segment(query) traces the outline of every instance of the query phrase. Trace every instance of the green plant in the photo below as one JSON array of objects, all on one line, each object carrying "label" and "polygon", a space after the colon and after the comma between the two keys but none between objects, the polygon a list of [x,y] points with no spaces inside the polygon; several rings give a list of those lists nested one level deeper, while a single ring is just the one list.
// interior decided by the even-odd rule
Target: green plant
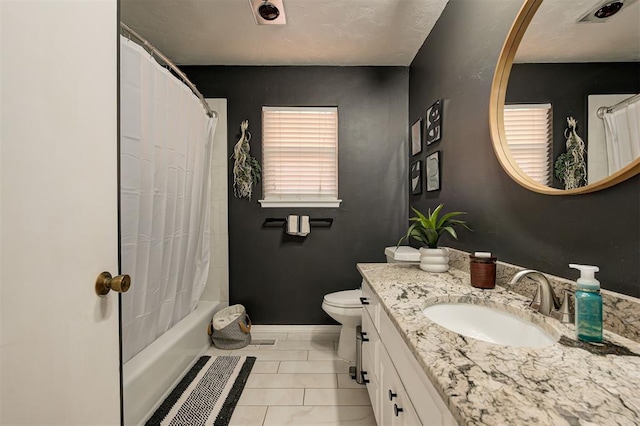
[{"label": "green plant", "polygon": [[568,128],[565,130],[566,146],[566,152],[559,155],[556,160],[554,169],[556,177],[563,182],[565,189],[573,189],[578,188],[587,184],[587,174],[585,157],[586,151],[585,145],[583,141],[578,135],[576,130],[577,126],[577,121],[572,117],[567,117]]},{"label": "green plant", "polygon": [[234,148],[234,152],[232,156],[234,159],[234,164],[233,171],[234,179],[233,183],[234,195],[239,198],[246,198],[251,199],[253,186],[259,183],[261,175],[261,167],[258,161],[250,155],[250,147],[249,142],[251,138],[251,134],[248,130],[248,120],[244,120],[241,124],[241,136]]},{"label": "green plant", "polygon": [[412,238],[424,245],[430,248],[437,248],[440,237],[445,233],[450,234],[453,238],[457,239],[457,234],[453,226],[462,226],[470,230],[465,221],[453,218],[460,215],[466,214],[466,212],[452,212],[444,214],[440,217],[440,214],[444,204],[439,204],[432,213],[430,208],[427,215],[422,214],[421,212],[412,207],[417,216],[408,219],[413,222],[407,230],[407,234],[400,239],[397,245],[399,246],[402,241]]}]

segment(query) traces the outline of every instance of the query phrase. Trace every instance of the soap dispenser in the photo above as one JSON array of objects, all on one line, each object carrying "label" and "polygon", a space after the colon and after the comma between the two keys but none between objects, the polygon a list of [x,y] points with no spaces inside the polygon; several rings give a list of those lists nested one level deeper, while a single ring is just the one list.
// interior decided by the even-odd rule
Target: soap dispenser
[{"label": "soap dispenser", "polygon": [[574,264],[569,264],[570,267],[580,270],[581,275],[577,282],[577,290],[575,293],[575,321],[576,335],[578,339],[587,342],[602,342],[602,337],[603,320],[602,313],[602,298],[600,294],[600,285],[599,281],[595,279],[595,272],[599,271],[598,267],[594,266]]}]

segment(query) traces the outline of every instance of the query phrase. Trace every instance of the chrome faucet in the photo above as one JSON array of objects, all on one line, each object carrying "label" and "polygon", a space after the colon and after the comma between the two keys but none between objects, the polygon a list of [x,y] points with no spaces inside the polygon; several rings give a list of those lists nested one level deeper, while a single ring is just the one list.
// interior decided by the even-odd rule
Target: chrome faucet
[{"label": "chrome faucet", "polygon": [[537,282],[537,290],[529,306],[544,315],[553,317],[563,322],[573,322],[573,313],[570,306],[569,297],[572,292],[566,289],[561,306],[550,283],[545,275],[537,271],[527,269],[519,272],[514,275],[508,284],[514,284],[519,282],[526,277],[531,279]]}]

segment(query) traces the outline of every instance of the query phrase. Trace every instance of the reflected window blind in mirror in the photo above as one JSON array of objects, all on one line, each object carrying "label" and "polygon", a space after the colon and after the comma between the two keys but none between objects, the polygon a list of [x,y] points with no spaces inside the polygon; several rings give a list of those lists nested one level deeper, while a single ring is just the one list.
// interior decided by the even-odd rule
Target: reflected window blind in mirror
[{"label": "reflected window blind in mirror", "polygon": [[511,155],[519,167],[529,176],[536,181],[544,185],[550,185],[552,178],[552,158],[551,160],[553,142],[552,135],[552,104],[515,104],[505,106],[504,113],[505,134]]},{"label": "reflected window blind in mirror", "polygon": [[263,207],[271,207],[274,203],[279,207],[295,206],[336,207],[339,202],[338,197],[338,112],[336,107],[263,107],[262,119],[263,191],[264,200],[260,200]]}]

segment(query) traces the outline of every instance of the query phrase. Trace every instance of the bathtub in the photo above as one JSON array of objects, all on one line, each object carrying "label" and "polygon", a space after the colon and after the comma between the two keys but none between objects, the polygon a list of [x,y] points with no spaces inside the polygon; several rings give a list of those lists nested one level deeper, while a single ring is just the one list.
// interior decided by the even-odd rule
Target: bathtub
[{"label": "bathtub", "polygon": [[226,306],[223,302],[200,301],[195,310],[147,347],[123,365],[124,426],[143,424],[169,393],[186,372],[210,346],[210,341],[207,332],[207,326],[215,312]]}]

